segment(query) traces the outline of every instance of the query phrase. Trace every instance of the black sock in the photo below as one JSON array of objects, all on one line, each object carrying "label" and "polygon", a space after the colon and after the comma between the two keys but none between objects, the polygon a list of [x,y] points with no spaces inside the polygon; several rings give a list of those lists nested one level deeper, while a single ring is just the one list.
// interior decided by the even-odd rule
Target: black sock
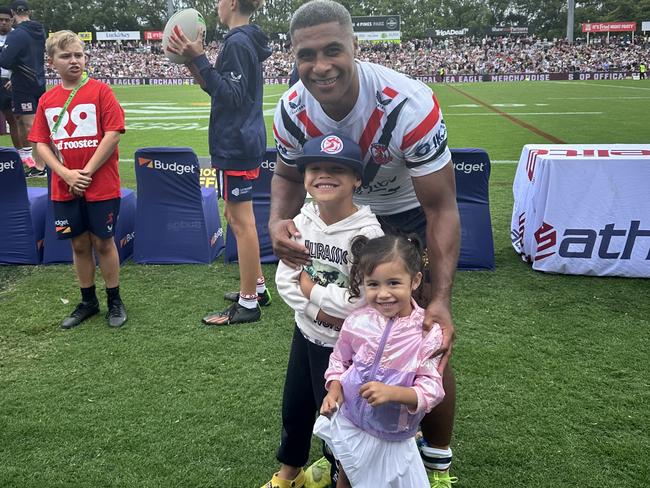
[{"label": "black sock", "polygon": [[113,288],[106,288],[107,298],[109,304],[114,302],[116,300],[121,300],[119,292],[119,285]]},{"label": "black sock", "polygon": [[97,302],[96,291],[95,285],[86,288],[80,287],[81,292],[82,300],[84,302],[88,302],[92,303]]}]

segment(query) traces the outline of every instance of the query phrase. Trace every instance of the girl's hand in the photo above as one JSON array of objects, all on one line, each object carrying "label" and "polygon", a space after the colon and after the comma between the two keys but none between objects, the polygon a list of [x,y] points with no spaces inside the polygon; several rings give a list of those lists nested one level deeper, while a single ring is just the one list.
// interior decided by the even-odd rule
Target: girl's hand
[{"label": "girl's hand", "polygon": [[341,384],[337,381],[333,381],[330,386],[329,392],[324,399],[320,410],[320,414],[330,418],[338,409],[343,404],[344,400]]},{"label": "girl's hand", "polygon": [[382,405],[387,403],[393,401],[392,394],[392,387],[381,382],[375,381],[371,381],[361,386],[359,392],[361,397],[367,400],[370,406],[374,407]]}]

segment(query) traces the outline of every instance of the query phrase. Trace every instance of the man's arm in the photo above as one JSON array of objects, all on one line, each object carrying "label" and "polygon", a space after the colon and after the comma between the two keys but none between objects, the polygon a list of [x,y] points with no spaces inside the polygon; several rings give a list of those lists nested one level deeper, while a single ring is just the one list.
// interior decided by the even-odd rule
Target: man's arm
[{"label": "man's arm", "polygon": [[426,241],[431,283],[431,299],[425,314],[424,325],[428,330],[434,321],[440,323],[443,333],[443,342],[438,354],[443,353],[438,370],[443,371],[450,356],[454,334],[454,328],[451,313],[451,297],[454,275],[458,260],[460,245],[460,220],[456,201],[455,178],[453,166],[450,160],[442,169],[424,176],[412,178],[416,195],[426,216],[427,223],[426,232]]},{"label": "man's arm", "polygon": [[271,206],[268,227],[275,255],[284,261],[289,266],[296,267],[308,264],[310,260],[308,250],[300,244],[296,243],[294,239],[300,235],[292,220],[299,212],[304,202],[306,193],[302,177],[296,168],[288,166],[278,157],[271,185]]}]

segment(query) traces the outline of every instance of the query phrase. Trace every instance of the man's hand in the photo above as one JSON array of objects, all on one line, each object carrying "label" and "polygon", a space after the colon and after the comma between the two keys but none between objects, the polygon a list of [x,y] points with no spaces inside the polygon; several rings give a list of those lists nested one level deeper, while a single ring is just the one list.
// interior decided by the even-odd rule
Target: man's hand
[{"label": "man's hand", "polygon": [[392,387],[381,382],[375,381],[371,381],[361,386],[359,392],[361,397],[367,400],[370,406],[374,407],[382,405],[387,403],[393,401],[392,394]]},{"label": "man's hand", "polygon": [[310,264],[311,260],[309,255],[309,251],[302,245],[295,241],[300,235],[292,219],[269,222],[269,232],[272,243],[274,254],[288,265],[295,268]]},{"label": "man's hand", "polygon": [[330,386],[329,392],[324,399],[320,410],[320,414],[325,416],[329,418],[334,414],[343,403],[344,399],[341,385],[339,381],[333,381]]},{"label": "man's hand", "polygon": [[452,353],[453,343],[455,339],[455,330],[449,305],[446,301],[444,302],[432,301],[427,307],[425,311],[425,315],[423,323],[423,327],[425,331],[430,331],[434,322],[440,325],[443,337],[441,346],[431,357],[441,355],[441,359],[438,368],[439,373],[442,375]]},{"label": "man's hand", "polygon": [[167,46],[167,51],[179,55],[183,56],[189,60],[191,60],[204,53],[203,41],[204,35],[203,27],[199,28],[199,32],[195,41],[190,41],[179,26],[175,26],[169,39]]}]

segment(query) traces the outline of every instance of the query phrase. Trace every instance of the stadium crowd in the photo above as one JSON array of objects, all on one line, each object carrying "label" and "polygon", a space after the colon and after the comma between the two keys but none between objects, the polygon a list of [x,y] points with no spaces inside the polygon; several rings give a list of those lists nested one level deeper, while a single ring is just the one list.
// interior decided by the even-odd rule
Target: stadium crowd
[{"label": "stadium crowd", "polygon": [[[636,44],[622,38],[612,38],[608,44],[603,36],[588,44],[581,42],[570,44],[564,40],[550,41],[533,36],[523,37],[465,37],[413,40],[401,43],[361,43],[359,59],[381,64],[412,76],[438,74],[442,67],[446,74],[474,74],[535,73],[609,71],[637,71],[639,63],[650,61],[650,39],[637,39]],[[163,54],[160,43],[127,43],[101,42],[88,45],[87,51],[90,56],[89,71],[94,77],[142,77],[169,78],[190,76],[184,66],[171,63]],[[264,64],[266,78],[288,77],[292,69],[293,59],[288,48],[281,42],[273,42],[273,54]],[[209,58],[214,61],[218,52],[218,43],[212,41],[207,48]],[[54,76],[54,72],[48,71],[47,76]]]}]

